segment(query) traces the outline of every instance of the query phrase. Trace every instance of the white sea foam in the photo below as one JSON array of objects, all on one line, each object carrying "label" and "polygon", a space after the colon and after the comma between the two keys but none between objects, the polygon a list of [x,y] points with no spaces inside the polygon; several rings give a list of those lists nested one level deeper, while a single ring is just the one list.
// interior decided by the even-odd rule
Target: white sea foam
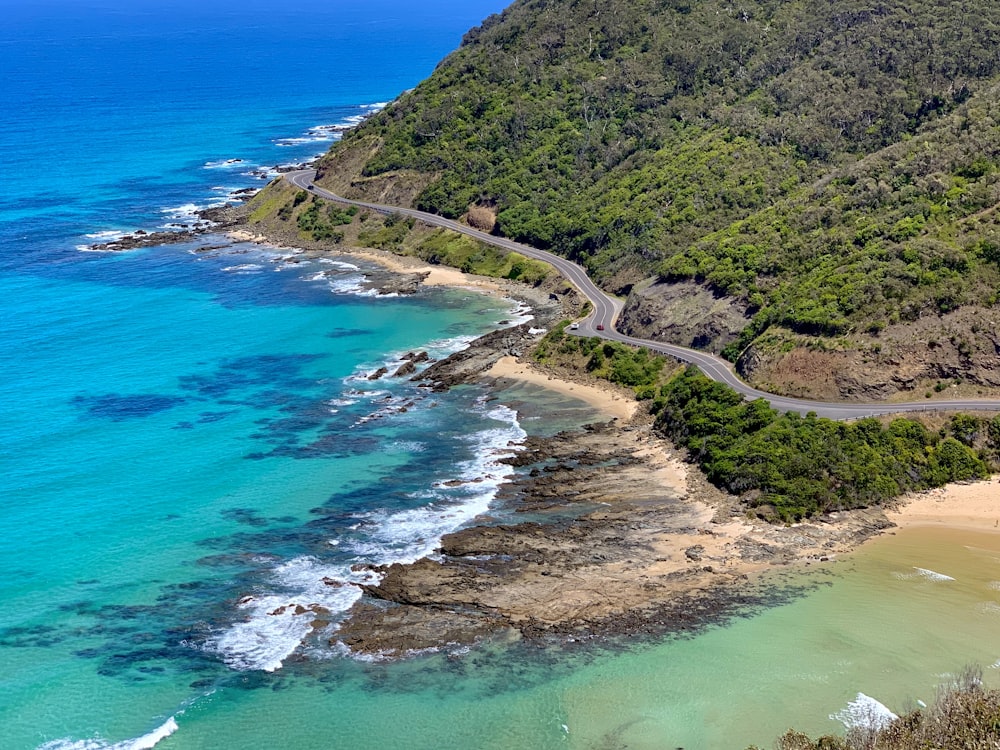
[{"label": "white sea foam", "polygon": [[352,276],[340,277],[330,280],[329,286],[332,292],[336,294],[350,295],[362,297],[373,297],[378,296],[377,290],[364,287],[365,277],[361,275],[350,275]]},{"label": "white sea foam", "polygon": [[258,167],[248,171],[240,172],[241,176],[251,177],[263,180],[270,180],[281,174],[283,168],[292,168],[299,165],[288,164],[284,165],[265,167]]},{"label": "white sea foam", "polygon": [[[375,510],[356,516],[357,522],[347,528],[359,534],[352,539],[332,539],[330,545],[354,555],[352,563],[383,565],[410,562],[434,553],[442,537],[488,511],[510,467],[500,461],[515,452],[526,434],[518,422],[516,412],[506,406],[490,404],[483,397],[475,408],[497,424],[467,436],[473,458],[456,465],[454,473],[439,480],[431,488],[412,497],[423,505],[403,511]],[[275,568],[266,589],[243,598],[237,606],[243,618],[210,640],[206,648],[219,654],[232,669],[272,671],[280,669],[285,659],[309,639],[318,612],[334,622],[362,595],[356,583],[376,583],[382,575],[366,569],[351,570],[350,563],[326,564],[313,557],[298,557]],[[349,395],[375,402],[394,396],[384,386],[372,384],[365,378],[370,368],[362,368],[344,382],[367,382],[372,389],[353,389]],[[474,336],[462,336],[439,340],[425,349],[443,356],[463,348]],[[351,405],[356,399],[344,398],[327,401],[330,406]],[[391,355],[392,364],[402,364],[402,355]],[[410,445],[395,445],[393,450],[417,448]],[[400,409],[394,402],[381,409]]]},{"label": "white sea foam", "polygon": [[352,405],[358,402],[357,400],[347,399],[339,398],[341,399],[332,399],[326,402],[329,405],[335,407],[343,407]]},{"label": "white sea foam", "polygon": [[498,460],[515,452],[510,443],[519,443],[527,435],[518,422],[514,411],[504,405],[496,405],[485,413],[489,418],[501,422],[500,426],[475,433],[467,438],[474,448],[474,458],[456,465],[455,476],[449,477],[462,483],[445,491],[440,485],[421,496],[431,502],[421,507],[399,512],[372,512],[366,517],[374,526],[365,540],[353,542],[350,547],[359,557],[378,564],[390,564],[394,562],[411,562],[433,553],[439,545],[441,537],[488,511],[499,487],[511,469]]},{"label": "white sea foam", "polygon": [[319,264],[332,265],[340,269],[357,271],[361,269],[355,264],[343,261],[326,258],[319,258],[318,260]]},{"label": "white sea foam", "polygon": [[507,319],[511,325],[519,325],[534,319],[533,311],[531,307],[517,300],[509,298],[504,298],[511,306],[507,316]]},{"label": "white sea foam", "polygon": [[315,557],[306,556],[293,559],[277,567],[272,574],[271,583],[275,591],[246,597],[237,605],[245,618],[218,635],[207,644],[208,649],[220,654],[231,668],[242,671],[257,670],[270,672],[281,668],[284,661],[312,631],[312,623],[318,614],[345,612],[361,595],[360,589],[350,583],[375,582],[374,574],[367,572],[354,572],[344,565],[323,566]]},{"label": "white sea foam", "polygon": [[[362,363],[353,374],[344,379],[344,383],[353,385],[369,383],[368,376],[377,370],[384,367],[390,375],[406,362],[403,351],[388,354],[385,360],[377,363]],[[469,335],[464,335],[432,341],[422,349],[427,352],[430,360],[436,360],[444,358],[467,347],[477,337]],[[357,391],[357,395],[364,395],[371,398],[390,395],[388,391],[381,389],[374,391],[365,389]],[[429,362],[417,363],[418,370],[424,367]]]},{"label": "white sea foam", "polygon": [[[364,534],[364,540],[330,540],[330,544],[355,554],[353,562],[379,564],[412,562],[436,551],[442,537],[488,510],[508,468],[498,460],[517,449],[510,447],[527,436],[518,423],[515,411],[501,405],[487,406],[483,400],[476,408],[499,425],[471,434],[467,439],[472,445],[474,457],[457,465],[455,475],[463,484],[446,488],[441,484],[417,497],[428,502],[422,507],[397,512],[376,510],[363,514],[350,529]],[[347,611],[362,594],[356,583],[376,583],[382,575],[366,569],[352,570],[348,564],[326,565],[313,557],[299,557],[274,569],[269,591],[245,597],[237,606],[245,618],[216,636],[206,647],[220,654],[232,669],[274,671],[309,637],[317,612],[332,618]],[[374,391],[365,395],[376,396],[385,391]]]},{"label": "white sea foam", "polygon": [[927,569],[918,567],[914,567],[918,574],[919,575],[930,580],[937,581],[955,581],[953,577]]},{"label": "white sea foam", "polygon": [[118,230],[109,230],[93,233],[85,234],[85,238],[97,240],[101,242],[106,242],[119,240],[128,235],[129,232]]},{"label": "white sea foam", "polygon": [[83,235],[87,239],[95,241],[91,243],[79,244],[74,247],[79,251],[84,252],[105,252],[104,248],[99,248],[98,245],[119,241],[133,233],[125,230],[106,230]]},{"label": "white sea foam", "polygon": [[894,720],[898,718],[890,709],[876,699],[859,692],[854,700],[848,703],[846,707],[837,713],[830,715],[830,719],[840,721],[847,728],[864,728],[881,729],[886,727]]},{"label": "white sea foam", "polygon": [[344,131],[354,128],[369,117],[388,105],[384,102],[360,106],[361,112],[355,115],[351,115],[336,123],[315,125],[311,127],[301,136],[276,139],[273,143],[280,147],[292,147],[310,143],[331,142],[340,139]]},{"label": "white sea foam", "polygon": [[242,274],[255,273],[261,270],[263,266],[253,263],[247,263],[225,267],[221,270],[228,272]]},{"label": "white sea foam", "polygon": [[936,582],[941,582],[954,581],[955,579],[949,576],[927,569],[918,567],[914,567],[912,573],[897,572],[893,573],[894,577],[900,580],[911,580],[921,578]]},{"label": "white sea foam", "polygon": [[225,205],[228,201],[223,200],[201,205],[193,203],[187,203],[179,206],[162,208],[159,212],[172,221],[160,226],[160,229],[175,230],[193,228],[207,228],[213,226],[213,222],[200,218],[199,212],[209,208]]},{"label": "white sea foam", "polygon": [[242,159],[232,158],[233,159],[228,159],[206,162],[203,166],[204,169],[232,169],[245,167],[246,161]]},{"label": "white sea foam", "polygon": [[115,743],[111,743],[99,738],[82,740],[62,739],[47,742],[40,746],[37,750],[151,750],[162,740],[172,735],[179,728],[174,717],[170,717],[166,722],[151,732],[138,738]]}]

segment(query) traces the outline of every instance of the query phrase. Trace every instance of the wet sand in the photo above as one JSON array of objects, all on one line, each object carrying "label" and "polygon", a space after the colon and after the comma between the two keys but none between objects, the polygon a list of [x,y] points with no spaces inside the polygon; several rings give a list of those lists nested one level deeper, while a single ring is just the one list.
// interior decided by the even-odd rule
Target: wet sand
[{"label": "wet sand", "polygon": [[[580,399],[609,417],[625,421],[629,420],[636,414],[639,404],[628,391],[603,384],[595,379],[590,383],[580,383],[557,377],[530,364],[508,356],[500,359],[484,374],[489,377],[500,379],[506,379],[537,385],[564,395]],[[678,480],[683,481],[683,476],[679,476]],[[678,466],[683,469],[682,465],[677,461]]]}]

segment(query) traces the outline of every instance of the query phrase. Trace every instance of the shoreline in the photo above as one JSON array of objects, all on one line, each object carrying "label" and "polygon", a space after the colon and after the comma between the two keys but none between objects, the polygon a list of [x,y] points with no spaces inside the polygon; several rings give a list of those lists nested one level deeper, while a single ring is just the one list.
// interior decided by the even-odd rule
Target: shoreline
[{"label": "shoreline", "polygon": [[331,639],[331,645],[362,657],[393,660],[435,649],[453,651],[485,641],[574,644],[693,631],[725,621],[737,613],[788,599],[789,581],[767,575],[845,554],[890,525],[881,512],[854,512],[785,528],[749,520],[654,430],[649,416],[629,407],[630,419],[618,419],[625,402],[618,393],[551,375],[506,356],[490,373],[458,382],[487,378],[502,391],[505,379],[534,384],[579,398],[585,394],[611,420],[545,438],[527,437],[518,453],[506,461],[516,472],[501,485],[492,514],[442,537],[437,554],[414,562],[372,569],[383,577],[377,584],[361,586],[366,595],[350,610]]},{"label": "shoreline", "polygon": [[525,363],[512,356],[505,356],[496,361],[490,369],[483,373],[481,377],[492,379],[502,388],[505,380],[534,385],[583,401],[610,418],[626,422],[635,416],[639,407],[639,402],[629,397],[624,389],[619,389],[596,380],[592,383],[578,382],[563,378],[529,363]]},{"label": "shoreline", "polygon": [[1000,473],[987,480],[978,482],[950,484],[943,487],[905,496],[899,499],[899,504],[886,512],[887,517],[900,529],[917,528],[935,528],[1000,534]]},{"label": "shoreline", "polygon": [[[959,522],[955,512],[919,515],[923,504],[951,497],[952,487],[901,500],[896,507],[840,512],[783,528],[747,519],[737,501],[710,485],[698,469],[684,462],[674,447],[654,432],[631,394],[610,384],[538,366],[523,359],[539,336],[525,325],[487,335],[422,374],[439,391],[460,383],[487,382],[498,394],[512,382],[532,384],[586,402],[612,421],[549,439],[529,439],[511,465],[524,470],[504,481],[495,503],[506,508],[504,523],[488,516],[443,537],[436,557],[379,568],[380,583],[362,587],[365,594],[341,623],[330,644],[359,655],[395,660],[428,649],[464,648],[484,640],[556,639],[573,642],[601,638],[686,631],[726,619],[738,608],[754,607],[781,596],[784,584],[775,574],[826,562],[855,551],[890,528],[919,522],[943,525]],[[346,246],[332,248],[308,247],[305,253],[360,258],[396,275],[413,292],[421,286],[448,286],[527,301],[542,326],[566,315],[567,310],[543,290],[500,279],[475,276],[388,251]],[[288,239],[229,229],[229,238],[287,248]],[[543,519],[522,522],[524,513]]]},{"label": "shoreline", "polygon": [[[464,648],[482,641],[556,638],[564,642],[686,631],[725,620],[737,609],[758,606],[780,596],[785,582],[769,574],[820,564],[852,552],[894,526],[881,508],[837,513],[786,528],[747,519],[735,499],[712,487],[698,469],[684,462],[674,447],[653,432],[639,402],[614,385],[537,366],[524,358],[537,338],[524,326],[489,334],[423,374],[439,391],[460,383],[486,382],[499,394],[512,382],[532,384],[586,402],[612,421],[549,439],[529,439],[511,464],[520,471],[505,481],[494,503],[506,509],[502,523],[488,516],[442,538],[437,556],[378,569],[380,583],[362,586],[365,594],[340,624],[330,643],[354,654],[387,659],[403,658],[426,649]],[[388,251],[351,247],[304,248],[308,253],[357,257],[421,286],[452,286],[502,297],[526,298],[543,326],[565,315],[566,310],[543,290],[508,281],[475,276]],[[228,233],[234,239],[287,247],[289,240],[236,230]]]}]

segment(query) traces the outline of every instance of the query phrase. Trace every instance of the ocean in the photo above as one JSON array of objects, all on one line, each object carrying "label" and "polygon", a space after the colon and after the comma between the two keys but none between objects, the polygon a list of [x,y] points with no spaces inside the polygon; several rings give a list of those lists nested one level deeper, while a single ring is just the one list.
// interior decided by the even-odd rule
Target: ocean
[{"label": "ocean", "polygon": [[686,638],[587,649],[496,646],[459,653],[424,654],[395,665],[354,659],[328,647],[329,633],[293,611],[297,603],[336,613],[350,607],[359,589],[323,582],[363,582],[372,574],[351,566],[413,560],[432,551],[441,535],[491,509],[511,442],[590,421],[595,413],[579,402],[527,387],[498,395],[474,386],[431,396],[404,379],[367,379],[379,367],[395,368],[411,350],[441,357],[506,321],[528,320],[531,310],[468,290],[433,288],[412,297],[374,297],[360,284],[365,264],[348,256],[311,259],[291,250],[236,243],[208,234],[189,242],[114,254],[92,252],[93,245],[126,232],[191,226],[199,208],[225,203],[238,190],[261,187],[279,165],[306,161],[330,147],[336,126],[357,122],[424,78],[467,30],[503,3],[437,1],[414,7],[396,0],[262,2],[5,0],[0,28],[0,149],[7,188],[0,196],[0,602],[0,746],[6,750],[254,748],[720,748],[767,744],[791,722],[809,731],[837,731],[851,712],[933,695],[934,686],[968,661],[996,664],[998,551],[993,539],[899,537],[800,582],[810,593]]}]

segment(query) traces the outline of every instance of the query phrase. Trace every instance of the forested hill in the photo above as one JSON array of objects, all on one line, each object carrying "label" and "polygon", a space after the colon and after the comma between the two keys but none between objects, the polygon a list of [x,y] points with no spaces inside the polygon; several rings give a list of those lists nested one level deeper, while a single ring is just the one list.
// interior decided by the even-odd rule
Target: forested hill
[{"label": "forested hill", "polygon": [[974,0],[522,0],[467,34],[461,47],[442,62],[430,78],[345,137],[320,164],[320,182],[344,193],[406,203],[454,218],[479,205],[496,214],[495,232],[581,260],[608,289],[625,291],[642,278],[658,274],[666,283],[695,282],[743,307],[746,329],[730,349],[734,357],[768,330],[780,330],[785,350],[801,345],[796,336],[876,335],[885,328],[969,306],[993,307],[1000,284],[992,208],[1000,201],[1000,120],[996,102],[1000,85],[1000,2]]}]

